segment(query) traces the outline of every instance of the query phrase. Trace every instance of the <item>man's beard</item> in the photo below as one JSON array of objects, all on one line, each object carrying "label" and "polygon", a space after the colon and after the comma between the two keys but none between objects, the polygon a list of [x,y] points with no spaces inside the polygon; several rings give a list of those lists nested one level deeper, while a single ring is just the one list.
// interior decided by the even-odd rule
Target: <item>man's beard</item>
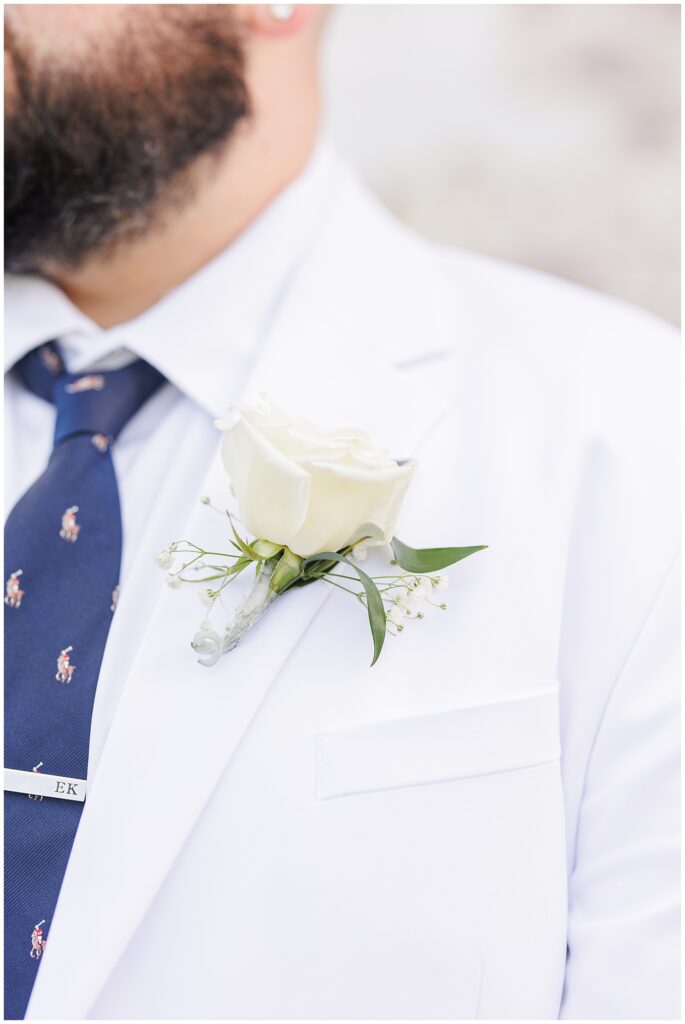
[{"label": "man's beard", "polygon": [[16,272],[44,272],[55,266],[77,267],[93,253],[106,254],[119,243],[141,236],[167,208],[183,203],[192,192],[190,168],[200,156],[220,152],[249,111],[241,36],[227,5],[153,5],[136,9],[114,39],[67,67],[55,61],[33,60],[30,50],[11,30],[6,30],[6,59],[9,63],[11,103],[5,118],[5,267]]}]

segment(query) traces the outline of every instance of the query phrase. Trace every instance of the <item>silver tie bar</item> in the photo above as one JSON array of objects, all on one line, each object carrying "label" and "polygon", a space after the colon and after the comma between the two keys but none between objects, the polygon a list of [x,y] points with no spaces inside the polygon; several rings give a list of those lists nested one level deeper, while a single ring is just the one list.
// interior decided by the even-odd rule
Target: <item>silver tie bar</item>
[{"label": "silver tie bar", "polygon": [[41,773],[36,771],[24,771],[4,768],[4,790],[38,797],[45,797],[84,802],[86,795],[86,780],[64,777]]}]

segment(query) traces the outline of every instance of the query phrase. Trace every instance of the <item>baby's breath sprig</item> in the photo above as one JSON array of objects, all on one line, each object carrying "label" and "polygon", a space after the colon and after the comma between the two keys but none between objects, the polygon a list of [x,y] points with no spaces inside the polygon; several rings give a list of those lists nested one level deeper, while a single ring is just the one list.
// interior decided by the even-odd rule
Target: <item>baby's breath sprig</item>
[{"label": "baby's breath sprig", "polygon": [[[385,607],[386,633],[396,636],[404,632],[406,620],[421,620],[426,616],[422,606],[427,604],[445,611],[448,607],[444,600],[437,601],[431,600],[430,593],[447,590],[448,578],[443,574],[419,574],[403,573],[392,575],[382,575],[369,577],[375,584]],[[355,577],[340,573],[329,573],[321,578],[331,584],[353,594],[366,607],[366,596],[364,591],[355,590],[337,582],[341,579],[355,583]]]},{"label": "baby's breath sprig", "polygon": [[[155,565],[167,572],[167,584],[174,589],[186,584],[202,584],[199,596],[208,611],[191,643],[202,665],[213,665],[223,653],[233,649],[249,629],[257,623],[275,598],[290,589],[321,581],[353,595],[367,610],[374,645],[373,665],[380,655],[386,635],[399,636],[408,620],[423,620],[425,604],[445,610],[447,606],[443,598],[432,599],[447,589],[448,577],[439,571],[485,547],[414,549],[393,537],[391,564],[405,571],[371,577],[358,565],[366,559],[373,540],[365,536],[337,551],[323,552],[303,559],[287,547],[262,539],[249,541],[238,534],[230,514],[226,513],[233,536],[230,542],[233,552],[207,550],[188,540],[175,541],[154,556]],[[256,574],[253,585],[221,635],[212,627],[209,616],[225,590],[235,579],[252,565]],[[203,502],[219,512],[206,497]]]}]

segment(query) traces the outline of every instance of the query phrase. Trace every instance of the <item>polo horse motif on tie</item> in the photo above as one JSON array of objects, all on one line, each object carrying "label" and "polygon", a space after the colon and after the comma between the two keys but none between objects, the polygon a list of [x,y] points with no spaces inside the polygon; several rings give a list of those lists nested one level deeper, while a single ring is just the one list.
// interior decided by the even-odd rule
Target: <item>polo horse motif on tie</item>
[{"label": "polo horse motif on tie", "polygon": [[100,374],[87,374],[66,385],[65,391],[70,394],[93,390],[99,391],[103,389],[105,385],[105,377]]},{"label": "polo horse motif on tie", "polygon": [[105,435],[101,433],[95,433],[91,439],[91,441],[95,448],[103,455],[108,449],[110,445],[110,439]]},{"label": "polo horse motif on tie", "polygon": [[22,600],[25,595],[25,591],[20,588],[20,578],[23,574],[23,570],[19,569],[11,573],[6,583],[6,594],[3,602],[10,608],[19,608],[21,604]]},{"label": "polo horse motif on tie", "polygon": [[81,527],[77,522],[76,515],[79,511],[79,506],[75,505],[66,509],[62,516],[61,523],[61,528],[59,532],[60,537],[64,540],[73,543],[77,540]]},{"label": "polo horse motif on tie", "polygon": [[64,371],[64,366],[60,355],[50,345],[44,345],[38,351],[38,356],[41,362],[52,375],[58,375]]},{"label": "polo horse motif on tie", "polygon": [[69,653],[74,649],[71,645],[61,651],[57,659],[57,671],[54,679],[61,683],[70,683],[76,666],[72,665],[70,660]]},{"label": "polo horse motif on tie", "polygon": [[30,954],[31,958],[36,960],[40,959],[46,945],[46,941],[43,937],[43,931],[42,926],[45,922],[45,918],[43,920],[36,924],[31,936],[31,949]]},{"label": "polo horse motif on tie", "polygon": [[[38,794],[33,794],[29,793],[28,796],[29,799],[41,802],[43,801],[43,796]],[[43,765],[42,761],[32,768],[32,773],[40,774],[39,770]]]},{"label": "polo horse motif on tie", "polygon": [[[5,903],[5,1015],[8,1020],[24,1020],[37,971],[29,968],[29,948],[33,967],[39,967],[45,945],[44,920],[33,926],[33,913],[51,922],[83,806],[79,801],[64,805],[50,801],[40,782],[41,758],[47,766],[72,767],[74,776],[88,777],[88,739],[98,676],[112,617],[108,610],[115,601],[113,591],[120,574],[123,532],[118,483],[110,448],[126,425],[165,380],[160,373],[141,359],[115,370],[80,377],[66,376],[52,344],[28,353],[17,365],[17,376],[34,395],[55,406],[54,450],[42,475],[19,500],[6,521],[7,572],[18,565],[24,570],[19,582],[27,591],[20,610],[6,611],[5,638],[7,715],[6,764],[37,768],[24,788],[33,792],[20,799],[8,792],[5,797],[5,882],[9,896]],[[69,704],[58,729],[45,726],[45,685],[50,685],[50,665],[56,681],[51,700],[57,706]],[[86,534],[79,534],[79,507],[87,511]],[[74,632],[74,621],[88,641],[88,658],[78,634]],[[91,522],[96,552],[88,546]],[[78,666],[76,691],[69,685]],[[107,538],[107,543],[95,544],[96,534]],[[17,580],[10,587],[14,600]]]}]

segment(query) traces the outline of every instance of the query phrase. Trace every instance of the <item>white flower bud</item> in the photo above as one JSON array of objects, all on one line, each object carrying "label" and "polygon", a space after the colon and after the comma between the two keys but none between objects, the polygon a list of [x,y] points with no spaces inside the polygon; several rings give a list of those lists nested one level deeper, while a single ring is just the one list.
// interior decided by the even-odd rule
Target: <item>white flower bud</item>
[{"label": "white flower bud", "polygon": [[387,621],[398,627],[403,625],[404,616],[402,610],[396,606],[386,612],[386,617]]},{"label": "white flower bud", "polygon": [[170,568],[173,562],[173,557],[171,551],[165,548],[154,555],[154,562],[157,567],[165,570]]},{"label": "white flower bud", "polygon": [[216,596],[214,592],[211,588],[203,588],[200,592],[199,596],[201,601],[207,608],[212,606]]},{"label": "white flower bud", "polygon": [[431,578],[432,586],[438,591],[445,591],[448,587],[448,578],[445,574],[440,574]]},{"label": "white flower bud", "polygon": [[166,579],[167,586],[173,589],[178,589],[181,585],[181,581],[178,576],[171,575]]}]

